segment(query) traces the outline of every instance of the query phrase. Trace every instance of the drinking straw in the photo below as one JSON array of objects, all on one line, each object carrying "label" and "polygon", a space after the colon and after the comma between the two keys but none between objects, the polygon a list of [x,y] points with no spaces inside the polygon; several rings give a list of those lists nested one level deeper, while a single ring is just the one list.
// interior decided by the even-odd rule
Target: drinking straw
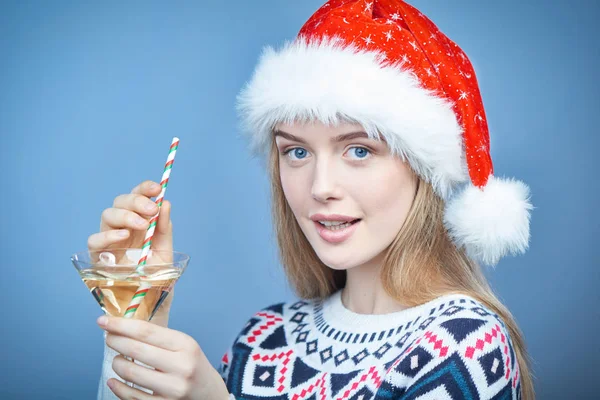
[{"label": "drinking straw", "polygon": [[[152,242],[153,235],[155,230],[169,179],[174,160],[179,143],[179,138],[173,137],[167,160],[164,169],[160,184],[162,189],[155,202],[158,206],[158,211],[154,217],[150,220],[150,225],[146,232],[145,238],[142,247],[142,252],[136,270],[141,279],[145,278],[144,267],[146,265],[148,256]],[[142,281],[139,287],[135,293],[125,312],[124,317],[130,318],[134,317],[137,310],[143,299],[151,287],[149,283]]]}]

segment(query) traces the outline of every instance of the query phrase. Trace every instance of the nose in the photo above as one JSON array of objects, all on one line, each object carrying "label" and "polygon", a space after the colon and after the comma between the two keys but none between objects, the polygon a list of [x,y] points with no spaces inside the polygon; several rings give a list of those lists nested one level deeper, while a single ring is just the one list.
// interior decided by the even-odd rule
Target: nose
[{"label": "nose", "polygon": [[341,194],[336,175],[335,169],[333,164],[325,158],[316,161],[313,173],[313,180],[311,190],[311,195],[316,201],[323,202],[327,202],[327,201],[340,198]]}]

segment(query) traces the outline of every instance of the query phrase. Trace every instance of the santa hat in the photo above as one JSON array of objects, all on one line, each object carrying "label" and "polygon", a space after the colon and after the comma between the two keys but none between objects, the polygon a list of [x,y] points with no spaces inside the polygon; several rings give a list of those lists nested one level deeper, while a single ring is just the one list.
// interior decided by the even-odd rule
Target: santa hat
[{"label": "santa hat", "polygon": [[[431,184],[436,193],[447,202],[443,224],[458,247],[464,246],[471,257],[487,264],[495,264],[503,255],[522,253],[528,248],[530,211],[529,188],[522,182],[495,177],[489,150],[489,137],[486,117],[473,67],[464,52],[419,11],[401,0],[332,0],[323,5],[302,27],[296,39],[279,50],[267,47],[263,53],[253,77],[238,96],[238,106],[246,132],[250,134],[253,149],[260,152],[268,151],[273,128],[277,123],[318,120],[327,124],[335,124],[343,120],[361,124],[371,138],[383,137],[394,154],[404,157],[416,173]],[[468,183],[458,194],[456,189],[461,183]]]}]

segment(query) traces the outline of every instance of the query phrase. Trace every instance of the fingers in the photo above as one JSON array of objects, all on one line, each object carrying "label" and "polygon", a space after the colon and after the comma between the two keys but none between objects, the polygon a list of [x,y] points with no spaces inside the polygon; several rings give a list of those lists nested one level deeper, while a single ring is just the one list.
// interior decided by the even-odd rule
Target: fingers
[{"label": "fingers", "polygon": [[[113,360],[112,367],[115,373],[126,381],[151,390],[158,395],[162,394],[177,398],[177,393],[185,389],[186,384],[183,379],[179,379],[175,376],[164,373],[135,363],[125,359],[123,355],[118,355]],[[151,396],[153,400],[157,396]],[[128,388],[131,389],[138,390],[133,388]]]},{"label": "fingers", "polygon": [[131,193],[135,194],[139,194],[143,195],[147,197],[154,197],[159,195],[161,191],[161,186],[157,183],[150,180],[143,182],[134,188]]},{"label": "fingers", "polygon": [[144,400],[163,400],[165,398],[154,395],[145,392],[135,388],[131,387],[120,381],[116,379],[109,379],[107,383],[112,392],[120,399],[127,400],[131,399]]},{"label": "fingers", "polygon": [[185,368],[177,357],[177,353],[172,351],[161,348],[123,336],[110,333],[106,337],[106,345],[120,354],[124,356],[128,356],[147,365],[151,366],[163,372],[170,373],[183,373]]},{"label": "fingers", "polygon": [[162,205],[158,220],[156,229],[160,234],[169,235],[171,238],[172,228],[172,224],[170,216],[171,210],[171,204],[169,201],[165,200]]},{"label": "fingers", "polygon": [[117,317],[101,316],[97,321],[100,326],[109,333],[128,337],[147,344],[167,350],[176,351],[186,347],[192,339],[188,336],[180,332],[153,324],[142,320],[128,319]]},{"label": "fingers", "polygon": [[135,230],[142,230],[147,229],[149,225],[149,221],[132,211],[119,208],[107,208],[102,213],[102,222],[106,225],[114,229],[120,229],[127,228]]},{"label": "fingers", "polygon": [[155,215],[158,211],[158,206],[149,198],[144,195],[140,194],[124,194],[116,197],[113,204],[114,208],[129,210],[137,213],[143,215],[150,217]]},{"label": "fingers", "polygon": [[172,254],[170,253],[173,249],[173,245],[172,224],[170,219],[171,203],[167,201],[164,201],[159,214],[154,237],[152,241],[152,245],[155,250],[162,250],[167,252],[160,257],[165,261],[163,262],[172,262]]},{"label": "fingers", "polygon": [[129,237],[129,231],[125,229],[120,230],[111,230],[100,232],[93,234],[88,237],[88,249],[93,251],[107,248],[111,245],[117,243],[126,239]]}]

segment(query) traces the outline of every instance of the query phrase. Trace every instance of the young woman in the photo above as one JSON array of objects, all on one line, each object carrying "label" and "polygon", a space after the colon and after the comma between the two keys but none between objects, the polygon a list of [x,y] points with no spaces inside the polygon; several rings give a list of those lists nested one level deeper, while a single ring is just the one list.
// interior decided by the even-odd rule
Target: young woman
[{"label": "young woman", "polygon": [[[107,384],[118,398],[253,399],[534,399],[534,392],[524,340],[513,318],[489,287],[478,263],[494,264],[505,254],[524,252],[528,245],[530,204],[527,186],[517,181],[499,179],[493,175],[486,118],[474,72],[466,54],[419,11],[400,0],[336,0],[327,2],[305,23],[296,39],[278,51],[266,49],[252,79],[239,96],[239,108],[254,150],[265,155],[272,181],[273,215],[283,267],[300,301],[271,305],[256,313],[243,328],[216,370],[208,363],[199,345],[189,336],[167,328],[169,303],[164,305],[152,323],[101,316],[98,323],[107,331],[105,360],[98,398],[113,396],[104,388]],[[89,237],[90,250],[140,246],[150,217],[156,212],[150,197],[158,195],[160,187],[148,181],[135,188],[131,194],[117,197],[113,206],[102,214],[101,232]],[[164,203],[152,246],[157,249],[172,249],[169,202]],[[122,355],[141,361],[146,367],[127,361]],[[132,388],[121,382],[122,378],[140,386]]]}]

